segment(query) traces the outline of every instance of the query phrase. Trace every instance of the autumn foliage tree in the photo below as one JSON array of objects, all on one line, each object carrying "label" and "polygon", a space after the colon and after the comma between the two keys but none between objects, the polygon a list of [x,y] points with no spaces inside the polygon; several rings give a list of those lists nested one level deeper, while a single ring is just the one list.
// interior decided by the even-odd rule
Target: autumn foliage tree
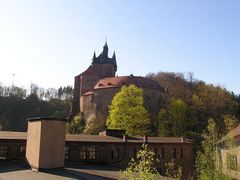
[{"label": "autumn foliage tree", "polygon": [[134,85],[131,85],[127,87],[123,86],[119,92],[115,95],[109,108],[109,115],[106,124],[108,128],[121,129],[125,129],[127,134],[130,135],[143,135],[148,133],[149,132],[150,120],[149,115],[147,111],[144,106],[143,89],[139,88]]}]

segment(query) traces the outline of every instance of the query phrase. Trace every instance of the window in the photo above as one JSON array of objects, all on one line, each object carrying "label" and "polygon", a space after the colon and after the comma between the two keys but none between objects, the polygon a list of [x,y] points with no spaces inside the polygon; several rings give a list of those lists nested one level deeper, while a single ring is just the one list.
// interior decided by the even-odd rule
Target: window
[{"label": "window", "polygon": [[182,160],[183,156],[183,148],[181,148],[180,151],[180,157]]},{"label": "window", "polygon": [[155,157],[157,157],[158,153],[157,148],[155,148],[154,151]]},{"label": "window", "polygon": [[133,148],[133,158],[136,159],[137,155],[137,149],[135,148]]},{"label": "window", "polygon": [[64,155],[66,160],[69,159],[69,147],[67,146],[66,145],[64,149],[65,153]]},{"label": "window", "polygon": [[20,158],[21,158],[25,157],[26,151],[26,146],[25,145],[21,145],[20,148]]},{"label": "window", "polygon": [[0,159],[7,159],[7,153],[8,149],[7,145],[0,145]]},{"label": "window", "polygon": [[161,158],[164,159],[164,155],[165,151],[164,153],[164,148],[162,148],[161,154]]},{"label": "window", "polygon": [[97,159],[96,158],[96,148],[92,147],[89,147],[88,149],[88,153],[89,157],[87,157],[91,160]]},{"label": "window", "polygon": [[120,155],[120,150],[117,146],[117,148],[115,148],[114,153],[114,159],[117,160],[120,158],[119,153]]},{"label": "window", "polygon": [[176,159],[176,148],[174,148],[173,151],[173,158]]},{"label": "window", "polygon": [[86,160],[87,159],[87,155],[86,148],[85,147],[81,147],[80,150],[80,160]]},{"label": "window", "polygon": [[236,154],[232,154],[228,153],[227,156],[227,168],[233,170],[237,170],[238,168],[237,159],[237,155]]},{"label": "window", "polygon": [[114,159],[114,150],[112,150],[111,153],[111,159]]}]

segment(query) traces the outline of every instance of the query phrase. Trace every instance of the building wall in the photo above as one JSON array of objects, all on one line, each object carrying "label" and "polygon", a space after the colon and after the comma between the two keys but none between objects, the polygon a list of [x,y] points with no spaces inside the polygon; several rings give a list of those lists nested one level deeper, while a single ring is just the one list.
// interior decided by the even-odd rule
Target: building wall
[{"label": "building wall", "polygon": [[26,157],[27,161],[31,167],[31,168],[35,169],[48,168],[54,168],[63,167],[64,165],[64,157],[65,135],[65,127],[66,129],[65,121],[55,120],[44,120],[40,119],[42,120],[32,121],[28,121],[27,147],[26,152]]},{"label": "building wall", "polygon": [[230,177],[238,179],[240,176],[240,144],[237,145],[233,148],[229,148],[225,146],[218,147],[217,150],[217,162],[218,168],[222,170],[223,173],[230,176]]},{"label": "building wall", "polygon": [[40,148],[41,130],[41,121],[35,121],[37,122],[29,123],[28,122],[28,127],[27,142],[26,159],[30,166],[36,169],[39,167]]},{"label": "building wall", "polygon": [[0,140],[0,160],[12,160],[21,159],[25,159],[26,147],[26,141],[24,140],[14,140],[16,141],[10,140]]},{"label": "building wall", "polygon": [[39,168],[53,168],[64,167],[64,157],[65,137],[65,121],[61,121],[55,120],[57,121],[51,120],[52,121],[46,120],[42,120],[41,134],[40,151]]},{"label": "building wall", "polygon": [[[100,143],[78,142],[67,142],[66,145],[68,148],[67,157],[68,155],[68,161],[92,162],[100,163],[104,163],[114,165],[120,167],[126,167],[129,161],[136,156],[137,151],[142,147],[142,143]],[[157,163],[156,166],[159,172],[164,176],[165,167],[165,163],[171,162],[173,158],[176,163],[182,167],[185,179],[190,179],[192,176],[192,170],[193,166],[192,157],[192,144],[187,144],[181,143],[183,144],[159,143],[148,143],[153,152],[156,154]],[[95,148],[96,152],[96,159],[89,159],[89,153],[87,147]],[[86,150],[86,159],[81,158],[80,152],[84,149]],[[174,149],[176,149],[176,156],[174,156]],[[182,150],[182,156],[181,153],[181,148]],[[161,153],[164,151],[164,154]]]},{"label": "building wall", "polygon": [[107,77],[115,77],[115,72],[116,72],[113,65],[111,64],[93,64],[88,68],[91,73],[86,73],[88,72],[79,75],[75,77],[74,86],[74,93],[72,105],[72,109],[70,113],[70,117],[72,117],[78,114],[80,111],[81,106],[80,101],[80,97],[84,95],[87,92],[93,90],[94,86],[97,82],[99,79]]},{"label": "building wall", "polygon": [[[109,105],[111,104],[113,98],[120,89],[121,88],[106,88],[102,89],[95,89],[93,93],[89,95],[83,96],[80,99],[81,108],[80,111],[83,115],[84,119],[87,120],[92,114],[100,121],[106,121],[108,114]],[[163,106],[164,100],[163,92],[158,90],[146,88],[143,88],[145,102],[145,106],[149,113],[153,116],[157,116],[161,106]]]}]

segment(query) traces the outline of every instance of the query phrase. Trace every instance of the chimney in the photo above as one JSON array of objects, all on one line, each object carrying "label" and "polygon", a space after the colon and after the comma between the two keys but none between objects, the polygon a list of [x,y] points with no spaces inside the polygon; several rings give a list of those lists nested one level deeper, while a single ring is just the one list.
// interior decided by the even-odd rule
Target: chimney
[{"label": "chimney", "polygon": [[143,142],[146,143],[148,142],[148,136],[144,135],[146,136],[143,136]]}]

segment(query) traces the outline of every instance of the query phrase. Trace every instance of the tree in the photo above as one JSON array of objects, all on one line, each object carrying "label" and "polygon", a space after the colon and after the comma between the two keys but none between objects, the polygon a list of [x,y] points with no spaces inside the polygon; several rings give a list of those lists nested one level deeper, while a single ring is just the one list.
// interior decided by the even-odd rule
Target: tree
[{"label": "tree", "polygon": [[168,117],[168,112],[167,110],[163,108],[164,109],[161,109],[158,115],[159,126],[158,135],[163,136],[171,136],[172,133],[171,128],[171,124]]},{"label": "tree", "polygon": [[166,136],[186,136],[187,132],[187,128],[190,124],[190,120],[188,117],[188,107],[184,101],[178,98],[176,99],[172,99],[170,100],[170,104],[167,110],[165,109],[161,109],[159,113],[158,120],[159,118],[159,135]]},{"label": "tree", "polygon": [[218,172],[216,166],[216,149],[215,145],[219,137],[217,126],[214,119],[209,119],[208,122],[207,131],[204,135],[204,139],[202,143],[202,151],[199,151],[197,157],[197,167],[198,175],[200,180],[207,180],[218,179]]},{"label": "tree", "polygon": [[169,118],[172,123],[172,127],[173,135],[176,136],[182,136],[186,134],[186,127],[188,122],[187,117],[187,112],[188,108],[184,101],[183,101],[180,99],[172,99],[170,103],[169,112]]},{"label": "tree", "polygon": [[123,86],[119,92],[115,95],[109,108],[109,115],[106,124],[108,128],[123,129],[125,129],[127,134],[130,135],[143,135],[149,132],[150,119],[147,111],[144,106],[143,89],[139,88],[134,85],[131,85],[127,87]]},{"label": "tree", "polygon": [[234,129],[238,124],[239,121],[238,120],[235,116],[233,116],[226,114],[227,115],[223,115],[223,118],[225,126],[224,134],[226,134],[230,131]]},{"label": "tree", "polygon": [[102,120],[101,117],[98,117],[98,118],[93,114],[91,114],[86,121],[86,126],[84,130],[84,134],[97,134],[101,131],[102,131],[107,128],[105,126],[105,121]]},{"label": "tree", "polygon": [[120,172],[120,179],[137,180],[151,180],[156,179],[159,175],[157,171],[154,167],[154,157],[155,155],[148,146],[149,145],[143,144],[141,150],[140,149],[137,153],[137,158],[131,160],[126,170],[122,172]]},{"label": "tree", "polygon": [[166,173],[165,171],[166,176],[171,177],[177,179],[181,179],[182,175],[182,167],[178,165],[177,166],[176,160],[175,162],[172,158],[172,161],[165,163],[165,167],[166,171],[165,169]]},{"label": "tree", "polygon": [[72,121],[67,124],[67,132],[71,134],[79,134],[83,133],[84,127],[85,129],[85,124],[84,120],[80,114],[78,115],[76,115],[72,120]]}]

